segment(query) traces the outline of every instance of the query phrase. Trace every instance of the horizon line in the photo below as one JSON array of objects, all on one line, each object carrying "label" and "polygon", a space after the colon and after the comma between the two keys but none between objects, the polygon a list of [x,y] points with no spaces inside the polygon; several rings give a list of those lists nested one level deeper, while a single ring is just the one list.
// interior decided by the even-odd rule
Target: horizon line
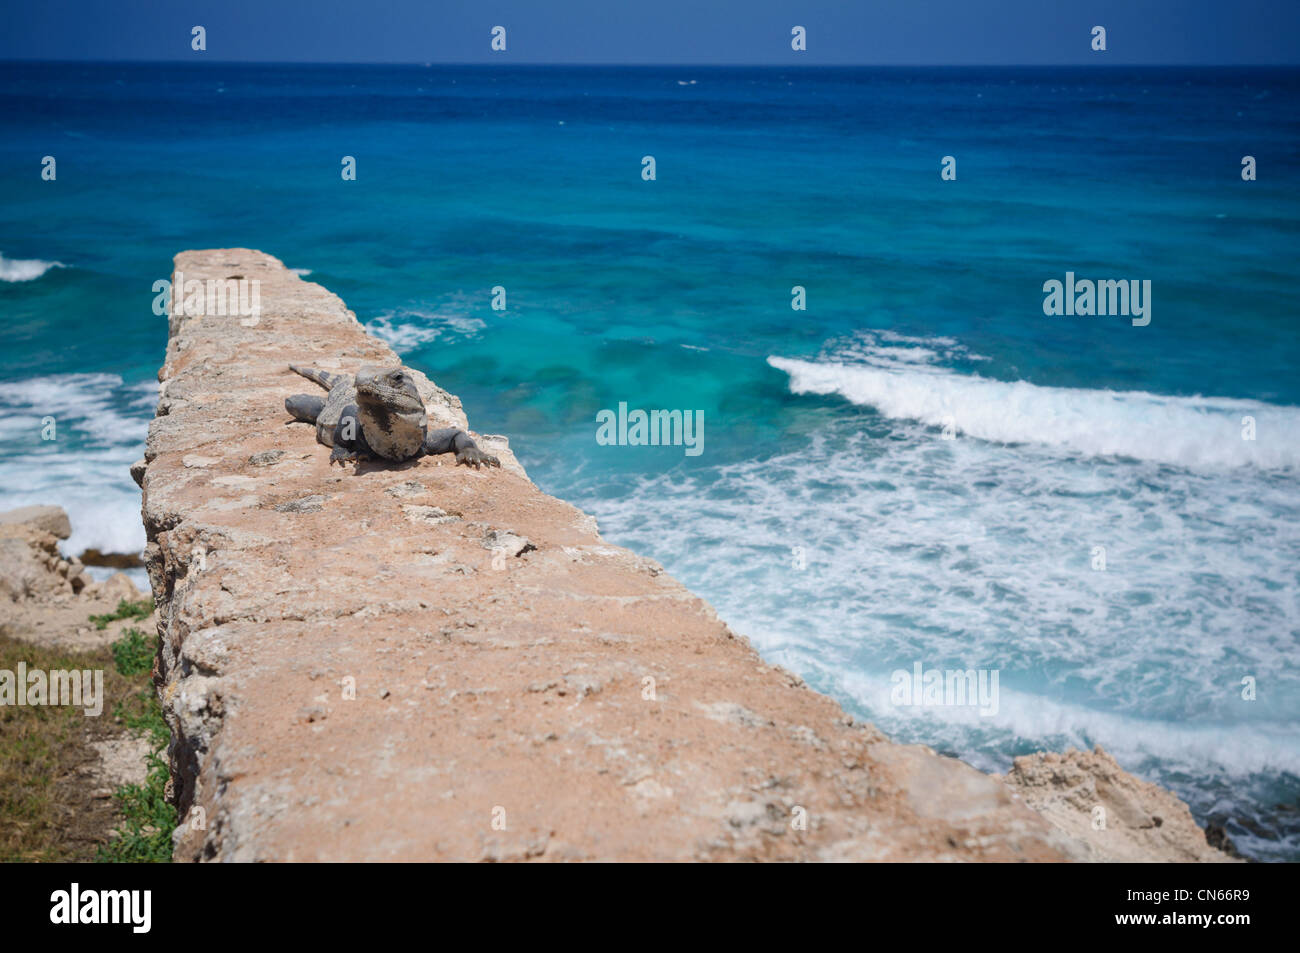
[{"label": "horizon line", "polygon": [[1078,62],[1040,63],[929,63],[871,63],[849,62],[814,63],[750,62],[721,63],[670,62],[545,62],[527,61],[496,63],[483,60],[463,61],[367,60],[217,60],[204,57],[188,57],[181,59],[61,59],[13,57],[0,59],[0,65],[44,64],[49,65],[111,65],[134,66],[195,64],[197,60],[211,66],[376,66],[429,68],[441,66],[496,68],[500,65],[519,67],[550,68],[755,68],[789,68],[804,70],[828,68],[905,69],[931,68],[968,69],[1037,69],[1052,68],[1107,69],[1136,67],[1182,69],[1205,68],[1235,68],[1300,69],[1300,62],[1259,63],[1255,62],[1170,63],[1158,62],[1117,62],[1093,64]]}]

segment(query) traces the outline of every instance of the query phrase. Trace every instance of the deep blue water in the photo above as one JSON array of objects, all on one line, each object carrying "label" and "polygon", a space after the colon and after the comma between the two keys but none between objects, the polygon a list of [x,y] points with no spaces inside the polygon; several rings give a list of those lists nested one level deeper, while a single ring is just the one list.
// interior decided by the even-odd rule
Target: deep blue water
[{"label": "deep blue water", "polygon": [[[597,514],[606,537],[660,559],[763,651],[898,737],[926,741],[993,771],[1032,749],[1102,744],[1128,768],[1171,787],[1259,859],[1300,858],[1300,346],[1294,333],[1300,308],[1300,71],[1259,69],[815,69],[139,66],[0,64],[0,437],[0,507],[55,501],[72,512],[77,547],[132,549],[144,541],[127,466],[140,452],[167,334],[151,288],[185,247],[260,247],[339,294],[361,319],[463,400],[475,429],[505,433],[537,483]],[[999,714],[891,705],[889,673],[919,661],[927,668],[989,668],[1000,672]],[[597,445],[595,414],[619,406],[703,411],[704,450]],[[1078,277],[1151,280],[1151,319],[1043,315],[1044,281]],[[1242,156],[1256,156],[1258,181],[1241,180]],[[342,156],[357,157],[357,181],[340,179]],[[57,441],[39,439],[45,415],[59,421]],[[793,286],[807,288],[807,311],[791,310]],[[957,180],[940,179],[941,157],[956,158]],[[57,158],[57,180],[40,179],[44,155]],[[507,288],[507,311],[489,307],[495,285]],[[657,180],[642,181],[643,155],[655,156]],[[1243,677],[1257,679],[1256,700],[1241,699]]]}]

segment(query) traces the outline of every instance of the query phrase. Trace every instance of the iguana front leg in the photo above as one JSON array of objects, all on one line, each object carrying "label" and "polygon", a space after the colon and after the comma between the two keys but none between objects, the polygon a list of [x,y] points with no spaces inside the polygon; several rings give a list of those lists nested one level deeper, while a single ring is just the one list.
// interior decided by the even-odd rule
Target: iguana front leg
[{"label": "iguana front leg", "polygon": [[333,448],[329,457],[329,465],[332,466],[336,463],[343,465],[359,461],[361,457],[357,450],[340,445],[335,445]]},{"label": "iguana front leg", "polygon": [[331,435],[332,450],[329,459],[329,465],[352,463],[367,459],[373,459],[378,456],[368,444],[358,422],[358,416],[355,406],[349,406],[344,411],[339,423],[334,428]]},{"label": "iguana front leg", "polygon": [[482,466],[500,467],[500,462],[497,457],[482,452],[468,433],[457,428],[445,428],[427,433],[424,442],[424,451],[426,455],[434,455],[451,452],[455,453],[457,464],[471,466],[478,468]]}]

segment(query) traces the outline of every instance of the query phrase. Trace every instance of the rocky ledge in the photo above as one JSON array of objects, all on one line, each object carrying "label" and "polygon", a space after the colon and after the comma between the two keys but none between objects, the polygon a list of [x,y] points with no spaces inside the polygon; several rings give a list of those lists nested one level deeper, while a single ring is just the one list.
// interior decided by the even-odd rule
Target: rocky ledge
[{"label": "rocky ledge", "polygon": [[130,620],[118,620],[99,629],[87,622],[89,614],[110,615],[122,600],[133,601],[145,598],[124,573],[117,573],[101,583],[95,583],[78,558],[67,558],[59,552],[59,543],[71,535],[70,519],[60,506],[28,506],[0,513],[0,635],[48,647],[83,650],[104,645],[119,637]]},{"label": "rocky ledge", "polygon": [[[331,468],[310,427],[288,422],[283,399],[312,387],[288,370],[289,361],[352,372],[359,364],[397,365],[398,356],[366,332],[338,298],[259,251],[231,249],[184,252],[174,262],[187,280],[259,280],[262,311],[256,321],[214,316],[172,317],[159,407],[135,475],[143,488],[146,555],[162,639],[155,679],[173,735],[171,794],[182,816],[174,852],[177,860],[876,860],[1047,861],[1107,858],[1097,841],[1124,836],[1125,817],[1101,832],[1028,808],[1015,787],[921,746],[896,745],[788,672],[769,664],[658,564],[600,539],[594,519],[532,485],[503,437],[475,435],[504,465],[499,471],[454,467],[450,456],[397,465]],[[467,425],[459,400],[422,379],[432,423]],[[1140,859],[1185,859],[1149,840]],[[1181,835],[1205,841],[1195,824]]]}]

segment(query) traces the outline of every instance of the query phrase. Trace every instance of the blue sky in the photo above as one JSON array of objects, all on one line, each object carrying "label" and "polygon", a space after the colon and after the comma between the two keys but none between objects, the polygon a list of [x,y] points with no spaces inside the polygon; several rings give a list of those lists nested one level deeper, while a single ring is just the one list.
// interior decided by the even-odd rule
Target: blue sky
[{"label": "blue sky", "polygon": [[[1300,0],[797,0],[263,0],[0,0],[0,59],[190,60],[190,29],[197,24],[207,28],[207,58],[214,61],[305,62],[436,62],[768,64],[1094,64],[1104,55],[1106,64],[1300,64]],[[1106,26],[1108,52],[1095,55],[1088,46],[1093,25]],[[808,52],[790,50],[790,30],[795,24],[808,28]],[[491,27],[507,27],[507,52],[494,54],[489,47]]]}]

